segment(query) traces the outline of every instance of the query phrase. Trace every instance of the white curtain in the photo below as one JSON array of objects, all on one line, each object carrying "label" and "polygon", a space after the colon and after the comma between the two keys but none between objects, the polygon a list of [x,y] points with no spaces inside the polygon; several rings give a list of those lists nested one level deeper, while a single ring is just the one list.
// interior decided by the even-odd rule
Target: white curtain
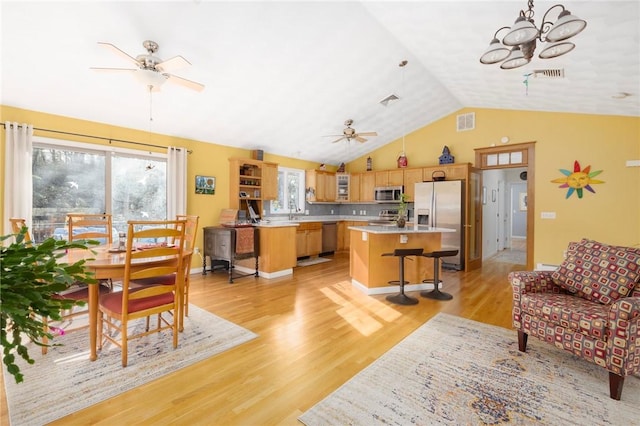
[{"label": "white curtain", "polygon": [[33,125],[5,122],[5,181],[3,235],[12,232],[8,218],[24,218],[28,227],[32,227],[32,156],[33,134]]},{"label": "white curtain", "polygon": [[182,215],[187,214],[187,198],[186,194],[187,188],[187,149],[180,147],[169,147],[167,154],[167,219],[170,220],[174,219],[176,215]]}]

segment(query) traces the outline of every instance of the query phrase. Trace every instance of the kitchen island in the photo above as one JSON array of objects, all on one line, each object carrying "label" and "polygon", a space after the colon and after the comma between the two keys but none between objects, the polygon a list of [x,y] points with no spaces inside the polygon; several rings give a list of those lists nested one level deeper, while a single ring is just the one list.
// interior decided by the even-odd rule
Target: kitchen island
[{"label": "kitchen island", "polygon": [[[390,253],[399,248],[422,248],[425,253],[441,250],[441,233],[446,232],[455,232],[451,229],[430,227],[425,225],[409,226],[402,228],[395,226],[374,226],[349,226],[350,238],[350,275],[352,279],[352,284],[358,288],[366,294],[375,294],[394,293],[399,291],[399,285],[388,285],[389,281],[398,280],[399,273],[398,258],[391,256],[381,256],[385,253]],[[422,283],[422,280],[433,278],[433,260],[425,257],[407,258],[405,262],[405,280],[410,283],[405,285],[405,291],[412,291],[428,289],[433,289],[433,284]]]},{"label": "kitchen island", "polygon": [[[292,222],[270,222],[263,221],[254,225],[258,233],[258,275],[264,278],[271,279],[293,274],[293,269],[296,265],[297,260],[296,255],[296,230],[299,224]],[[236,262],[237,269],[245,273],[249,273],[256,268],[252,259],[247,260],[240,260]]]}]

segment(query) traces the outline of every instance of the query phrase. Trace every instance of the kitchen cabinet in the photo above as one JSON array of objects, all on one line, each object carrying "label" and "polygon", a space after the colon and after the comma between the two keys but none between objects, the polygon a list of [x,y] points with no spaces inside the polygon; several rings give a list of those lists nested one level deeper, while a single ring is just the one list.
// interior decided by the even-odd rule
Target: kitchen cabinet
[{"label": "kitchen cabinet", "polygon": [[336,173],[335,177],[336,179],[336,198],[335,196],[336,201],[350,201],[350,175],[346,173]]},{"label": "kitchen cabinet", "polygon": [[249,206],[253,209],[256,215],[261,216],[263,209],[263,200],[268,200],[277,199],[277,164],[246,158],[230,158],[230,185],[229,208],[245,212],[245,218],[251,218]]},{"label": "kitchen cabinet", "polygon": [[263,200],[277,200],[278,196],[278,165],[275,163],[263,163],[262,166],[263,191],[262,196]]},{"label": "kitchen cabinet", "polygon": [[360,174],[360,202],[374,202],[374,188],[376,187],[375,172],[364,172]]},{"label": "kitchen cabinet", "polygon": [[361,173],[350,174],[350,186],[349,201],[354,202],[360,202],[361,180]]},{"label": "kitchen cabinet", "polygon": [[434,172],[437,172],[435,176],[440,176],[444,171],[445,180],[462,180],[467,179],[468,175],[468,170],[471,163],[461,163],[459,164],[452,164],[435,166],[425,167],[423,169],[423,181],[432,181],[433,179]]},{"label": "kitchen cabinet", "polygon": [[296,256],[298,257],[315,256],[320,254],[322,249],[322,222],[302,222],[298,227],[296,231]]},{"label": "kitchen cabinet", "polygon": [[338,251],[349,251],[350,247],[350,243],[351,233],[349,229],[350,226],[365,226],[369,223],[365,221],[342,221],[338,223]]},{"label": "kitchen cabinet", "polygon": [[404,183],[403,181],[404,188],[404,192],[407,201],[414,201],[415,191],[415,183],[419,183],[423,182],[423,168],[413,168],[409,169],[404,169]]},{"label": "kitchen cabinet", "polygon": [[305,186],[307,190],[307,201],[313,202],[315,201],[319,202],[320,201],[331,202],[336,201],[336,176],[335,172],[332,172],[320,170],[307,170],[305,175],[306,179]]},{"label": "kitchen cabinet", "polygon": [[384,170],[375,172],[375,187],[398,186],[402,186],[404,183],[404,169],[393,169],[391,170]]}]

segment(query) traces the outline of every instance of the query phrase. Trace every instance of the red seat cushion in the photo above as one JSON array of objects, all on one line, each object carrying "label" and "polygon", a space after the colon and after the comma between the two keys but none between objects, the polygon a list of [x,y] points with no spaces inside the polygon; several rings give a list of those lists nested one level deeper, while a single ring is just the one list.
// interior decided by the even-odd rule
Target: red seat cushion
[{"label": "red seat cushion", "polygon": [[[171,292],[139,299],[129,300],[128,311],[130,313],[139,311],[161,305],[174,303],[174,292]],[[100,304],[110,310],[110,311],[122,314],[122,300],[123,292],[119,291],[106,294],[100,297]],[[133,293],[137,291],[143,291],[144,287],[136,290],[131,290],[130,293]]]}]

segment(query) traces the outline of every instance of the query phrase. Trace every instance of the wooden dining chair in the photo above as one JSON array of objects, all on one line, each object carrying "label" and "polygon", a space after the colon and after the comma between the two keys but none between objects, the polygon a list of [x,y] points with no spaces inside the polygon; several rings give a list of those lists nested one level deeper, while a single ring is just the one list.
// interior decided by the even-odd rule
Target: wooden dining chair
[{"label": "wooden dining chair", "polygon": [[[76,318],[87,314],[89,309],[76,307],[61,314],[61,319],[56,322],[60,325],[57,328],[63,329],[65,333],[81,330],[88,328],[88,321],[82,321],[76,322]],[[88,288],[86,284],[78,283],[71,286],[68,290],[52,295],[53,298],[64,300],[71,300],[75,302],[83,301],[88,303]],[[47,336],[51,330],[50,318],[46,317],[41,318],[43,325],[44,335],[42,339],[43,346],[41,348],[42,354],[46,355],[48,351],[48,347],[49,340]],[[25,219],[19,218],[10,218],[13,233],[17,234],[21,232],[22,228],[27,226]],[[25,241],[31,245],[31,238],[28,229],[25,235]],[[101,285],[100,292],[105,293],[109,291],[109,288]]]},{"label": "wooden dining chair", "polygon": [[95,239],[104,240],[103,243],[111,246],[113,241],[112,234],[112,214],[85,214],[71,213],[67,214],[68,230],[68,240],[73,241],[83,239]]},{"label": "wooden dining chair", "polygon": [[[185,270],[185,277],[183,297],[183,308],[182,312],[183,316],[188,316],[189,298],[190,273],[191,259],[196,243],[197,232],[199,220],[199,216],[195,215],[177,215],[176,220],[185,220],[186,222],[184,242],[184,249],[191,251]],[[182,323],[183,319],[181,318],[180,328],[182,331]]]},{"label": "wooden dining chair", "polygon": [[[199,216],[195,215],[177,215],[176,220],[185,220],[185,232],[183,241],[184,243],[183,248],[188,254],[184,256],[184,278],[183,295],[180,312],[179,330],[183,331],[184,316],[188,316],[189,291],[190,279],[190,271],[191,261],[196,242],[197,231],[199,220]],[[138,280],[134,280],[133,286],[140,286],[151,285],[160,283],[172,285],[175,281],[176,275],[169,275],[162,277],[156,277],[152,279]],[[179,244],[180,240],[174,240],[174,244]]]},{"label": "wooden dining chair", "polygon": [[[112,238],[112,219],[110,214],[67,214],[68,228],[68,242],[87,239],[102,239],[111,246]],[[54,295],[55,298],[73,300],[77,306],[60,314],[61,319],[57,323],[56,327],[63,329],[65,333],[73,332],[89,328],[88,320],[83,320],[78,317],[88,316],[88,304],[89,294],[88,283],[78,282],[71,285],[68,290]],[[112,289],[113,285],[110,280],[101,280],[99,284],[99,294],[108,294]],[[47,334],[51,331],[51,323],[50,318],[43,318],[44,329]],[[48,350],[48,340],[46,335],[43,339],[42,353],[46,354]],[[78,306],[78,302],[84,302],[84,306]]]},{"label": "wooden dining chair", "polygon": [[[183,244],[167,244],[168,241],[184,241],[186,220],[175,220],[171,221],[128,221],[125,267],[122,290],[102,295],[99,297],[98,348],[101,349],[104,341],[108,341],[120,347],[122,352],[122,366],[126,368],[128,360],[128,341],[166,330],[171,330],[173,337],[173,348],[177,348],[180,302],[180,297],[184,280],[183,265]],[[138,331],[134,328],[129,328],[129,322],[139,319],[144,319],[157,314],[157,322],[155,328]],[[136,280],[145,280],[172,275],[177,277],[172,284],[162,283],[131,288],[131,283]],[[166,242],[152,245],[148,244],[138,244],[139,241],[149,241],[149,239]]]},{"label": "wooden dining chair", "polygon": [[[20,234],[21,230],[26,227],[27,227],[25,218],[10,218],[9,220],[11,224],[12,232],[14,234]],[[24,237],[24,241],[28,242],[32,241],[29,230],[27,228],[27,230]]]}]

